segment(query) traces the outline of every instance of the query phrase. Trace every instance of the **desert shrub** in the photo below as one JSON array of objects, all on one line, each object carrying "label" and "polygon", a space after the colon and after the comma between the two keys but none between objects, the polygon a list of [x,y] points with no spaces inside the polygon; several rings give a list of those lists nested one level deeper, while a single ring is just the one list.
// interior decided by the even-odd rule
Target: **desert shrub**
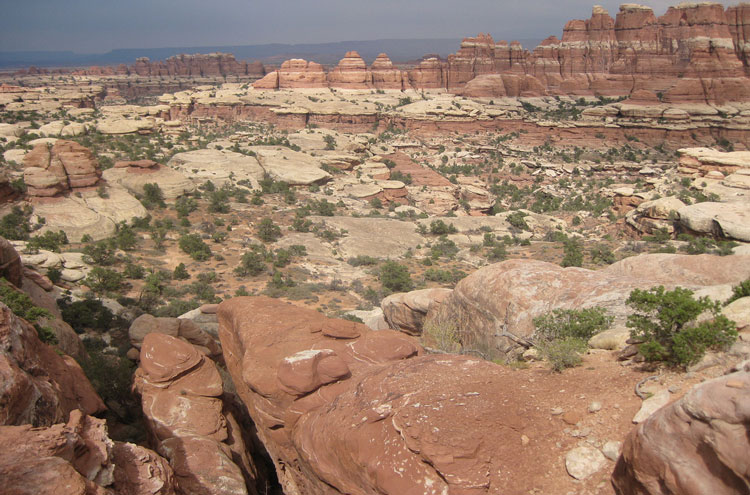
[{"label": "desert shrub", "polygon": [[230,211],[229,200],[229,193],[226,189],[222,188],[222,189],[212,191],[208,193],[208,201],[209,199],[208,211],[214,213],[227,213]]},{"label": "desert shrub", "polygon": [[126,224],[125,222],[122,222],[117,225],[117,230],[114,239],[114,244],[120,249],[128,251],[128,250],[132,250],[137,246],[138,238],[134,229]]},{"label": "desert shrub", "polygon": [[449,258],[453,258],[458,253],[459,249],[455,243],[455,242],[447,238],[447,236],[443,235],[435,242],[434,242],[430,248],[430,254],[432,259],[438,259],[442,257]]},{"label": "desert shrub", "polygon": [[488,250],[487,255],[488,259],[492,261],[501,261],[507,258],[507,252],[505,244],[500,243],[494,245]]},{"label": "desert shrub", "polygon": [[612,323],[613,317],[609,316],[604,308],[598,307],[591,307],[578,310],[564,309],[555,309],[550,313],[534,318],[535,334],[538,340],[550,341],[571,338],[577,338],[586,341],[594,335],[607,329]]},{"label": "desert shrub", "polygon": [[177,199],[175,203],[175,207],[178,217],[183,218],[188,216],[193,211],[197,210],[198,206],[196,200],[191,197],[186,196],[182,196]]},{"label": "desert shrub", "polygon": [[95,243],[86,245],[83,249],[84,260],[89,263],[104,266],[110,265],[114,263],[116,259],[113,243],[108,240],[101,240]]},{"label": "desert shrub", "polygon": [[583,254],[581,242],[576,239],[567,239],[564,243],[563,247],[564,255],[560,265],[563,267],[578,267],[582,266],[584,254]]},{"label": "desert shrub", "polygon": [[266,269],[266,262],[268,258],[268,253],[263,246],[253,245],[242,257],[239,265],[233,271],[239,276],[255,276],[263,273]]},{"label": "desert shrub", "polygon": [[173,272],[173,278],[176,280],[186,280],[190,278],[190,274],[188,272],[184,263],[179,263],[175,268]]},{"label": "desert shrub", "polygon": [[336,204],[329,202],[325,199],[318,201],[312,201],[310,204],[311,210],[321,216],[334,216],[336,209]]},{"label": "desert shrub", "polygon": [[447,284],[454,284],[466,276],[466,273],[457,269],[449,270],[444,270],[433,268],[428,268],[424,274],[425,280]]},{"label": "desert shrub", "polygon": [[512,226],[518,229],[526,231],[530,231],[531,230],[529,226],[525,220],[527,214],[521,211],[514,211],[506,217],[506,221]]},{"label": "desert shrub", "polygon": [[441,351],[448,353],[458,353],[461,348],[458,329],[455,322],[445,318],[433,318],[425,322],[423,329],[423,340],[426,345],[432,346]]},{"label": "desert shrub", "polygon": [[82,369],[97,392],[105,403],[125,403],[127,411],[137,411],[137,406],[131,394],[130,389],[135,366],[130,360],[114,355],[104,353],[100,351],[90,351],[88,358],[80,361]]},{"label": "desert shrub", "polygon": [[582,361],[581,355],[587,350],[587,342],[579,338],[572,337],[559,340],[540,342],[537,346],[541,354],[548,362],[553,371],[560,372],[567,368],[574,367],[580,365]]},{"label": "desert shrub", "polygon": [[394,261],[386,261],[381,267],[379,271],[379,279],[384,288],[394,292],[406,292],[412,289],[413,285],[409,272],[406,266],[400,264]]},{"label": "desert shrub", "polygon": [[53,267],[48,269],[47,270],[46,275],[49,280],[55,284],[57,284],[62,278],[62,272],[59,268]]},{"label": "desert shrub", "polygon": [[453,224],[447,224],[442,220],[436,220],[430,223],[430,234],[440,235],[451,234],[458,232],[456,228]]},{"label": "desert shrub", "polygon": [[587,342],[590,337],[608,328],[613,321],[613,317],[609,316],[604,308],[598,307],[591,307],[578,310],[556,309],[550,313],[534,318],[535,331],[534,340],[535,345],[542,355],[549,363],[553,370],[559,372],[566,368],[579,365],[582,361],[581,354],[587,350],[588,346]]},{"label": "desert shrub", "polygon": [[0,278],[0,301],[4,303],[17,316],[24,319],[33,325],[37,332],[39,339],[43,342],[50,344],[57,344],[57,338],[54,332],[51,328],[41,325],[36,321],[40,318],[52,318],[52,314],[44,308],[36,306],[28,295],[20,291],[13,288],[4,278]]},{"label": "desert shrub", "polygon": [[210,248],[202,239],[199,234],[186,234],[181,236],[178,242],[179,247],[193,259],[197,261],[205,261],[209,259],[212,253]]},{"label": "desert shrub", "polygon": [[123,272],[124,276],[129,279],[139,280],[144,278],[146,272],[145,268],[141,265],[130,262],[125,265]]},{"label": "desert shrub", "polygon": [[31,226],[29,222],[29,218],[31,214],[31,208],[29,207],[23,209],[18,206],[13,206],[10,213],[0,219],[0,236],[10,240],[27,240],[31,231]]},{"label": "desert shrub", "polygon": [[0,281],[0,300],[17,316],[26,320],[31,323],[35,323],[40,318],[44,317],[48,318],[52,317],[51,313],[45,309],[36,306],[28,295],[10,286],[9,282],[3,278]]},{"label": "desert shrub", "polygon": [[193,300],[171,299],[168,304],[160,307],[153,314],[158,317],[178,317],[200,306],[198,301]]},{"label": "desert shrub", "polygon": [[112,312],[97,299],[84,299],[79,301],[71,302],[69,298],[64,298],[57,301],[61,311],[63,320],[67,323],[78,333],[82,333],[86,330],[95,330],[100,332],[104,332],[110,330],[116,322],[116,317]]},{"label": "desert shrub", "polygon": [[402,182],[407,185],[411,184],[413,180],[412,174],[405,174],[399,171],[392,171],[389,178],[391,180],[398,181]]},{"label": "desert shrub", "polygon": [[350,258],[347,261],[348,264],[355,267],[360,266],[369,266],[377,264],[380,260],[376,258],[366,255],[358,255],[358,256]]},{"label": "desert shrub", "polygon": [[328,150],[335,150],[336,148],[336,141],[333,135],[324,135],[324,140],[326,144],[325,149]]},{"label": "desert shrub", "polygon": [[264,242],[269,243],[274,242],[281,237],[281,229],[275,224],[271,218],[267,217],[262,219],[258,227],[257,236]]},{"label": "desert shrub", "polygon": [[594,247],[590,250],[590,254],[592,262],[594,263],[611,264],[615,262],[616,260],[615,256],[611,249],[605,244],[601,244]]},{"label": "desert shrub", "polygon": [[727,305],[736,300],[745,297],[750,297],[750,279],[748,279],[733,287],[733,295],[724,303]]},{"label": "desert shrub", "polygon": [[147,210],[151,210],[157,208],[165,208],[164,196],[162,191],[158,184],[154,183],[145,183],[143,189],[143,193],[140,201]]},{"label": "desert shrub", "polygon": [[32,237],[27,241],[27,249],[32,252],[38,252],[38,250],[42,249],[55,252],[59,252],[62,245],[68,244],[68,239],[64,231],[61,230],[57,232],[48,231],[40,235]]},{"label": "desert shrub", "polygon": [[116,292],[122,287],[123,279],[123,275],[114,270],[97,266],[92,269],[84,280],[84,283],[95,293],[101,295]]},{"label": "desert shrub", "polygon": [[[671,291],[666,291],[663,285],[646,290],[634,289],[626,302],[635,312],[628,317],[627,325],[631,328],[631,337],[642,342],[638,349],[647,361],[663,361],[672,365],[686,367],[699,361],[708,349],[720,350],[726,348],[736,340],[737,334],[734,323],[720,313],[721,304],[706,297],[695,299],[691,290],[678,287]],[[698,323],[697,318],[704,313],[710,314],[711,318]]]}]

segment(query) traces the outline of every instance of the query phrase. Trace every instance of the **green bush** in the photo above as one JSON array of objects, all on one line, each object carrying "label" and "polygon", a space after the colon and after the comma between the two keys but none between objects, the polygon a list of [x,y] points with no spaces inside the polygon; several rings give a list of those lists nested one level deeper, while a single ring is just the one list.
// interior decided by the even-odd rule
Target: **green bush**
[{"label": "green bush", "polygon": [[564,242],[563,248],[564,252],[563,259],[560,264],[563,267],[581,267],[583,263],[583,259],[584,255],[582,250],[582,246],[580,241],[576,239],[569,239]]},{"label": "green bush", "polygon": [[[708,349],[722,350],[730,346],[737,338],[735,324],[720,313],[721,304],[705,297],[695,300],[691,290],[678,287],[671,291],[666,291],[663,285],[646,290],[634,289],[626,302],[635,312],[629,316],[627,324],[631,329],[631,337],[642,342],[638,350],[647,361],[663,361],[676,366],[686,367],[700,360]],[[697,319],[704,312],[710,314],[712,318],[698,323]]]},{"label": "green bush", "polygon": [[264,242],[269,243],[274,242],[281,237],[281,229],[275,224],[271,218],[267,217],[262,219],[258,227],[257,236]]},{"label": "green bush", "polygon": [[184,263],[179,263],[175,268],[173,272],[173,278],[177,280],[186,280],[190,278],[190,274],[188,272]]},{"label": "green bush", "polygon": [[567,368],[574,367],[580,365],[582,361],[581,354],[587,350],[587,342],[579,338],[570,337],[560,340],[540,342],[537,346],[542,355],[549,363],[553,371],[560,372]]},{"label": "green bush", "polygon": [[7,305],[10,310],[17,316],[24,319],[33,325],[37,332],[39,339],[43,342],[50,344],[57,344],[57,338],[53,330],[48,327],[39,325],[36,321],[40,318],[52,318],[52,314],[44,308],[36,306],[28,295],[14,288],[4,278],[0,278],[0,301]]},{"label": "green bush", "polygon": [[175,208],[177,212],[179,218],[183,218],[187,217],[190,213],[198,209],[198,205],[195,199],[191,197],[185,196],[181,196],[176,200],[175,204]]},{"label": "green bush", "polygon": [[451,234],[458,232],[456,228],[453,224],[447,224],[442,220],[435,220],[430,223],[430,234],[440,235]]},{"label": "green bush", "polygon": [[379,279],[382,285],[387,289],[394,292],[406,292],[412,290],[413,284],[409,272],[406,266],[400,264],[394,261],[386,261],[381,267],[379,273]]},{"label": "green bush", "polygon": [[10,240],[27,240],[31,231],[31,226],[29,222],[29,218],[32,212],[31,207],[22,208],[18,206],[13,206],[10,213],[0,219],[0,236]]},{"label": "green bush", "polygon": [[164,195],[158,184],[154,183],[145,183],[143,189],[143,194],[140,200],[144,207],[149,210],[157,208],[165,208]]},{"label": "green bush", "polygon": [[459,249],[455,242],[447,238],[447,236],[443,235],[430,247],[430,252],[431,258],[436,259],[443,257],[451,259],[459,252]]},{"label": "green bush", "polygon": [[98,300],[94,299],[85,299],[71,303],[69,298],[58,300],[58,305],[61,309],[62,316],[63,320],[67,323],[78,333],[82,333],[86,330],[95,330],[100,332],[104,332],[110,330],[116,321],[114,314]]},{"label": "green bush", "polygon": [[181,236],[178,242],[179,247],[193,259],[197,261],[205,261],[211,258],[212,253],[210,248],[202,239],[199,234],[186,234]]},{"label": "green bush", "polygon": [[92,269],[84,280],[84,283],[95,293],[101,295],[116,292],[122,287],[123,279],[123,275],[111,269],[99,267],[97,266]]},{"label": "green bush", "polygon": [[521,230],[525,231],[529,231],[531,230],[529,226],[525,220],[527,214],[521,211],[514,211],[506,217],[506,221],[512,226]]},{"label": "green bush", "polygon": [[28,295],[20,291],[13,288],[3,277],[0,281],[0,301],[7,305],[12,312],[17,316],[26,320],[31,323],[35,323],[38,318],[51,318],[52,316],[50,312],[40,307],[36,306]]},{"label": "green bush", "polygon": [[750,279],[748,279],[733,287],[733,295],[724,303],[727,305],[736,300],[741,298],[750,296]]},{"label": "green bush", "polygon": [[350,258],[347,261],[348,264],[355,267],[360,266],[369,266],[377,264],[380,260],[377,258],[365,255],[358,255],[358,256]]},{"label": "green bush", "polygon": [[68,244],[68,239],[64,231],[61,230],[57,232],[48,231],[40,235],[32,237],[27,241],[27,249],[32,252],[37,252],[41,249],[56,252],[60,252],[60,246]]},{"label": "green bush", "polygon": [[264,246],[254,245],[242,256],[239,266],[234,269],[235,274],[239,276],[257,276],[267,270],[266,262],[268,258],[268,253]]},{"label": "green bush", "polygon": [[102,240],[92,244],[86,245],[83,249],[84,259],[86,262],[104,266],[113,264],[116,260],[114,247],[110,241],[106,240]]},{"label": "green bush", "polygon": [[578,310],[556,309],[550,313],[534,318],[535,331],[534,340],[536,346],[554,371],[561,371],[566,368],[579,365],[582,360],[581,355],[588,347],[588,339],[606,329],[612,324],[613,317],[609,316],[604,308],[598,307],[591,307]]},{"label": "green bush", "polygon": [[535,332],[537,339],[543,341],[562,340],[570,338],[576,338],[586,341],[594,335],[609,328],[614,318],[609,316],[604,308],[598,307],[591,307],[578,310],[562,309],[555,309],[550,313],[534,318]]},{"label": "green bush", "polygon": [[160,307],[153,314],[158,317],[171,317],[176,318],[200,306],[200,302],[193,300],[188,301],[179,299],[171,299],[168,304]]}]

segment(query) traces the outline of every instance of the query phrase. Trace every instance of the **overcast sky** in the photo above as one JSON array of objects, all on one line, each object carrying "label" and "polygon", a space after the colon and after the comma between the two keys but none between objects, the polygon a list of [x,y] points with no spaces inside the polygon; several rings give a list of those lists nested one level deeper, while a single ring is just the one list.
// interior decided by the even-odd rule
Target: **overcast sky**
[{"label": "overcast sky", "polygon": [[[569,19],[590,17],[592,0],[251,0],[0,0],[0,51],[33,50],[71,50],[83,53],[101,53],[117,48],[144,48],[237,45],[272,43],[308,43],[395,38],[457,38],[487,31],[497,39],[542,38],[553,34],[561,37],[563,24]],[[655,0],[647,3],[659,15],[677,1]],[[614,17],[621,2],[605,1],[601,3]]]}]

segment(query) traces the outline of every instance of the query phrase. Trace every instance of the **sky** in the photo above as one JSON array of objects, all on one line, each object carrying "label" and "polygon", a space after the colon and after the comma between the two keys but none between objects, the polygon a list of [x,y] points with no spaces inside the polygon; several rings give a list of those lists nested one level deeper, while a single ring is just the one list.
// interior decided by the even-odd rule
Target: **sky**
[{"label": "sky", "polygon": [[[144,48],[243,45],[273,43],[315,43],[354,40],[443,38],[459,38],[487,31],[497,39],[541,39],[551,35],[561,36],[566,20],[589,18],[593,4],[591,0],[218,0],[0,0],[0,51],[41,50],[70,50],[82,53],[101,53],[118,48]],[[676,1],[655,0],[643,3],[652,7],[659,16]],[[599,1],[614,17],[622,2]]]}]

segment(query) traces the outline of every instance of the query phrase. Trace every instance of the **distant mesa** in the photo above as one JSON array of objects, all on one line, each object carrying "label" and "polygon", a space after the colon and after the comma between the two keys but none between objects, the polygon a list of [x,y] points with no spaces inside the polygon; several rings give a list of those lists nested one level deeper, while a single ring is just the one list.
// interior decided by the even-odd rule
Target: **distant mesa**
[{"label": "distant mesa", "polygon": [[562,40],[554,36],[547,37],[531,53],[516,42],[496,41],[488,34],[464,38],[457,53],[450,55],[446,61],[433,57],[423,59],[416,68],[405,72],[394,67],[387,55],[381,53],[369,69],[357,52],[348,52],[338,65],[325,74],[317,63],[294,59],[254,84],[257,89],[279,89],[321,87],[350,89],[443,89],[458,94],[475,97],[562,95],[626,95],[639,89],[642,102],[659,98],[672,103],[688,101],[740,101],[750,99],[750,28],[750,4],[742,4],[725,9],[719,4],[705,3],[685,3],[669,8],[663,16],[656,17],[651,8],[634,4],[623,4],[614,20],[602,6],[595,6],[589,20],[572,20],[565,24]]},{"label": "distant mesa", "polygon": [[67,69],[48,69],[32,67],[15,72],[17,76],[34,75],[41,75],[70,72],[74,75],[85,76],[130,76],[153,77],[220,77],[233,76],[264,77],[265,69],[261,62],[238,61],[233,54],[221,53],[211,53],[209,54],[182,54],[173,56],[161,61],[152,61],[146,57],[137,58],[135,64],[129,65],[121,64],[113,66],[93,66],[86,69],[71,70]]}]

